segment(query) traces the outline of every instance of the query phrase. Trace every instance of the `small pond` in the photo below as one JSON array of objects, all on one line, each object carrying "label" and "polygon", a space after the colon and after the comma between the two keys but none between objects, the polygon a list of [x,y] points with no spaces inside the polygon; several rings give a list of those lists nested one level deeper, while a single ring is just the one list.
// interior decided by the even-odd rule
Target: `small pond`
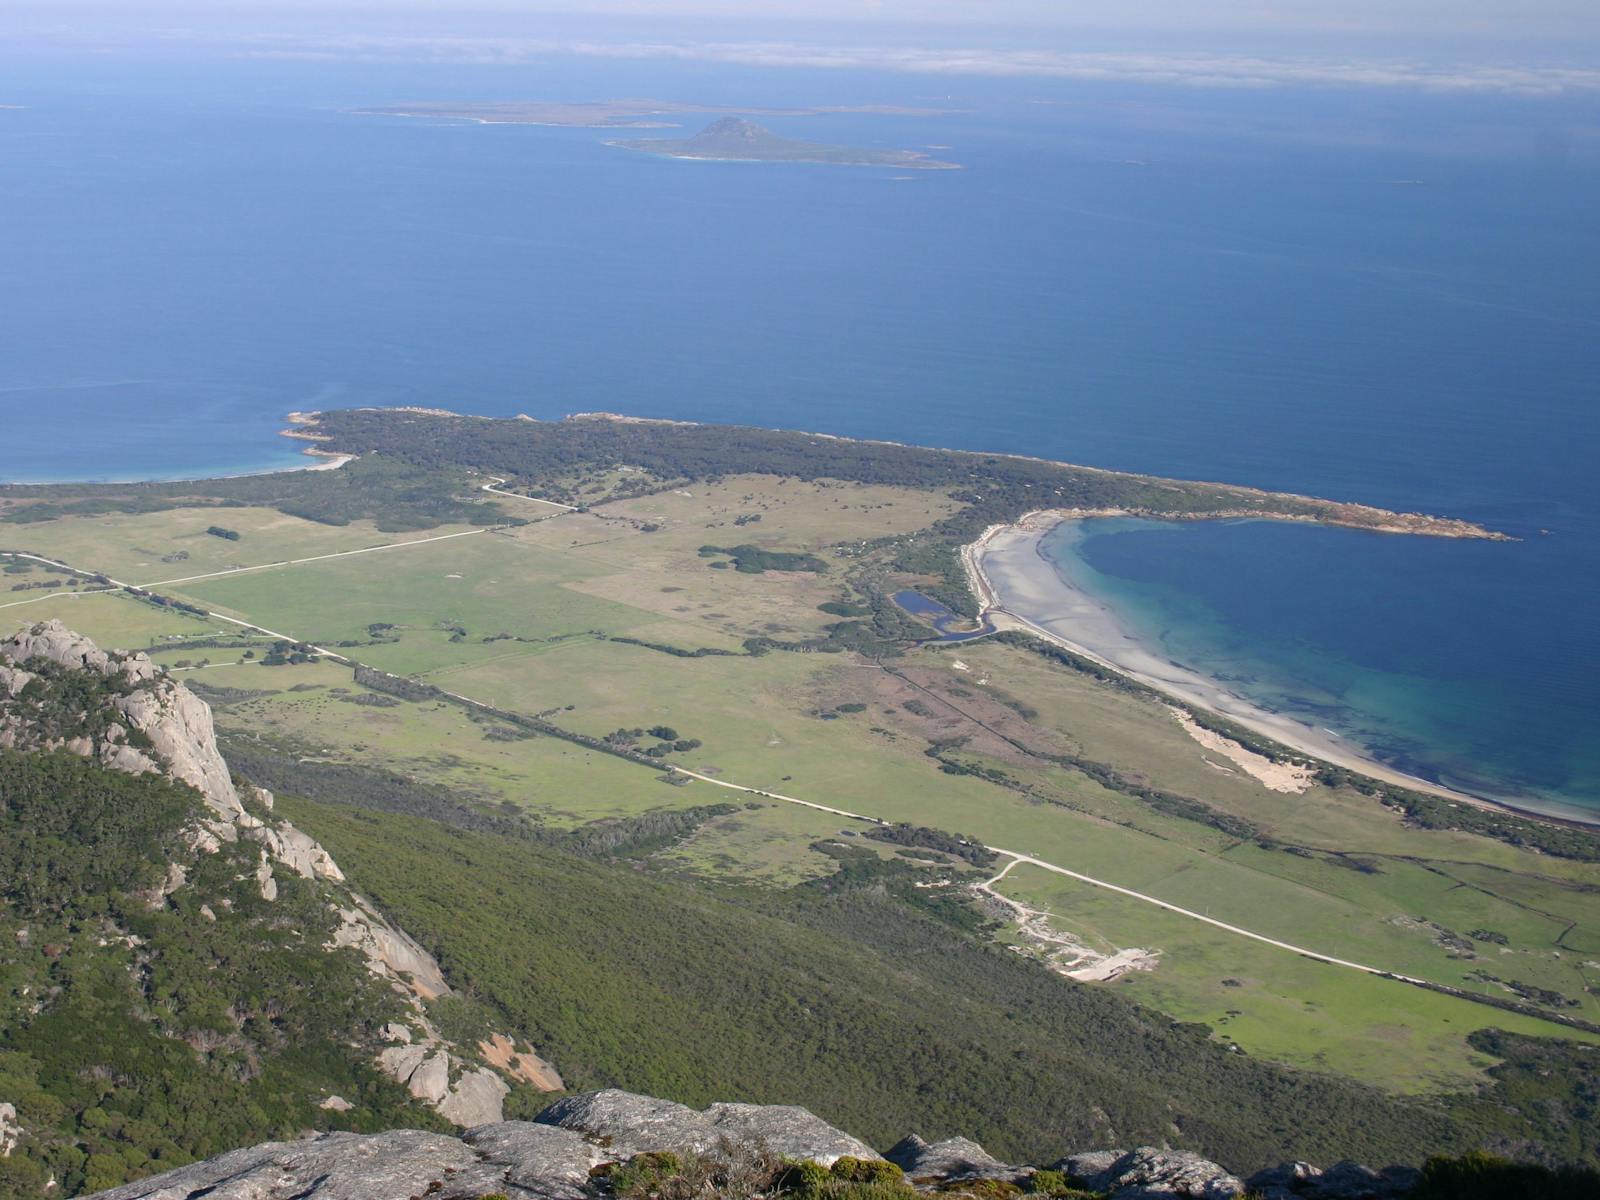
[{"label": "small pond", "polygon": [[970,620],[956,613],[941,602],[915,590],[904,590],[893,594],[892,600],[906,612],[931,623],[940,636],[924,640],[932,642],[958,642],[980,638],[996,631],[986,616],[980,628],[973,630],[963,630],[958,627],[970,624]]}]

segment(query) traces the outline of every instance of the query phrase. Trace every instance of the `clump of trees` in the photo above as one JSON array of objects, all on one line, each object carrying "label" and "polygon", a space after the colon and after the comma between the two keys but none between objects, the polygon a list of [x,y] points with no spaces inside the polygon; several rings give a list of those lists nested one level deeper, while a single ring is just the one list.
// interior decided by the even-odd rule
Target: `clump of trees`
[{"label": "clump of trees", "polygon": [[989,867],[998,861],[998,856],[978,840],[928,827],[905,823],[897,823],[892,825],[876,826],[866,833],[867,837],[896,845],[934,850],[966,861],[980,867]]},{"label": "clump of trees", "polygon": [[[827,572],[827,564],[817,556],[806,553],[772,551],[750,544],[743,544],[732,547],[720,547],[707,544],[699,548],[700,557],[716,559],[725,557],[739,573],[760,574],[768,570],[818,573]],[[726,569],[728,562],[713,561],[709,565]]]},{"label": "clump of trees", "polygon": [[281,639],[274,642],[260,660],[261,665],[268,666],[298,665],[314,661],[319,657],[315,648],[306,642],[293,642]]}]

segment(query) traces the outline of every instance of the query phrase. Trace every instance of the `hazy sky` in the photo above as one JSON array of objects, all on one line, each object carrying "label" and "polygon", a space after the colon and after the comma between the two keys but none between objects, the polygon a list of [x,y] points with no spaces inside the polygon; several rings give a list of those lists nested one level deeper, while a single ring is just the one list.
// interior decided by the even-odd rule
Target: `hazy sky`
[{"label": "hazy sky", "polygon": [[934,75],[1030,76],[1212,87],[1400,87],[1440,92],[1514,93],[1533,96],[1600,95],[1600,0],[0,0],[0,53],[75,48],[106,54],[146,49],[268,58],[512,64],[556,56],[888,71]]},{"label": "hazy sky", "polygon": [[181,12],[211,18],[247,13],[283,23],[312,12],[324,21],[339,14],[434,14],[443,22],[476,14],[638,14],[657,18],[723,16],[748,21],[764,18],[922,23],[949,22],[977,25],[1044,25],[1109,29],[1226,30],[1431,34],[1448,37],[1478,34],[1533,37],[1556,35],[1600,36],[1600,4],[1595,0],[264,0],[56,0],[35,6],[65,18],[73,12],[114,9],[127,14],[150,13],[153,18]]}]

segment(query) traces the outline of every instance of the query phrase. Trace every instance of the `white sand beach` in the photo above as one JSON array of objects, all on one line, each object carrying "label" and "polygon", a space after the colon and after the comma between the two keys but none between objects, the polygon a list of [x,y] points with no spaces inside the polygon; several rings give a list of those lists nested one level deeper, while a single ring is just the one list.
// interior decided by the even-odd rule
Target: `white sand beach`
[{"label": "white sand beach", "polygon": [[[1585,823],[1585,814],[1545,811],[1492,798],[1472,795],[1387,767],[1329,731],[1287,715],[1267,711],[1213,679],[1169,660],[1160,646],[1138,636],[1109,607],[1063,578],[1041,551],[1042,540],[1064,522],[1127,515],[1112,511],[1050,510],[1029,513],[1013,525],[992,526],[962,552],[969,579],[996,627],[1026,630],[1151,687],[1183,703],[1205,709],[1311,757],[1399,786],[1438,795],[1458,803]],[[1292,774],[1261,781],[1275,790],[1298,791]]]}]

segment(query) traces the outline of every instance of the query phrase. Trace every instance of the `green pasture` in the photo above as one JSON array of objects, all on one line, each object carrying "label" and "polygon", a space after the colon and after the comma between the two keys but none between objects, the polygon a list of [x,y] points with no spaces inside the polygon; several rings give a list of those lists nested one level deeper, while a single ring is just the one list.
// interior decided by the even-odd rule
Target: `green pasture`
[{"label": "green pasture", "polygon": [[[467,530],[469,526],[445,526],[420,533],[382,533],[369,520],[336,527],[287,515],[273,509],[250,507],[231,508],[199,507],[140,514],[112,513],[91,517],[65,517],[45,522],[0,526],[0,539],[7,548],[26,550],[141,586],[207,573],[397,543]],[[236,542],[205,532],[212,525],[240,533]]]},{"label": "green pasture", "polygon": [[1155,971],[1130,973],[1115,984],[1139,1001],[1182,1020],[1202,1021],[1253,1055],[1360,1078],[1395,1091],[1419,1092],[1455,1088],[1475,1080],[1490,1062],[1465,1044],[1466,1035],[1479,1028],[1494,1027],[1543,1036],[1561,1035],[1599,1041],[1543,1022],[1310,959],[1241,938],[1085,884],[1022,865],[1011,872],[1000,887],[1006,894],[1051,913],[1058,924],[1107,946],[1159,948],[1162,956]]},{"label": "green pasture", "polygon": [[23,593],[26,601],[0,599],[0,638],[22,628],[48,619],[58,619],[104,648],[139,649],[167,640],[185,640],[215,636],[234,636],[234,627],[222,622],[148,604],[116,592],[98,594],[70,595],[43,593]]}]

